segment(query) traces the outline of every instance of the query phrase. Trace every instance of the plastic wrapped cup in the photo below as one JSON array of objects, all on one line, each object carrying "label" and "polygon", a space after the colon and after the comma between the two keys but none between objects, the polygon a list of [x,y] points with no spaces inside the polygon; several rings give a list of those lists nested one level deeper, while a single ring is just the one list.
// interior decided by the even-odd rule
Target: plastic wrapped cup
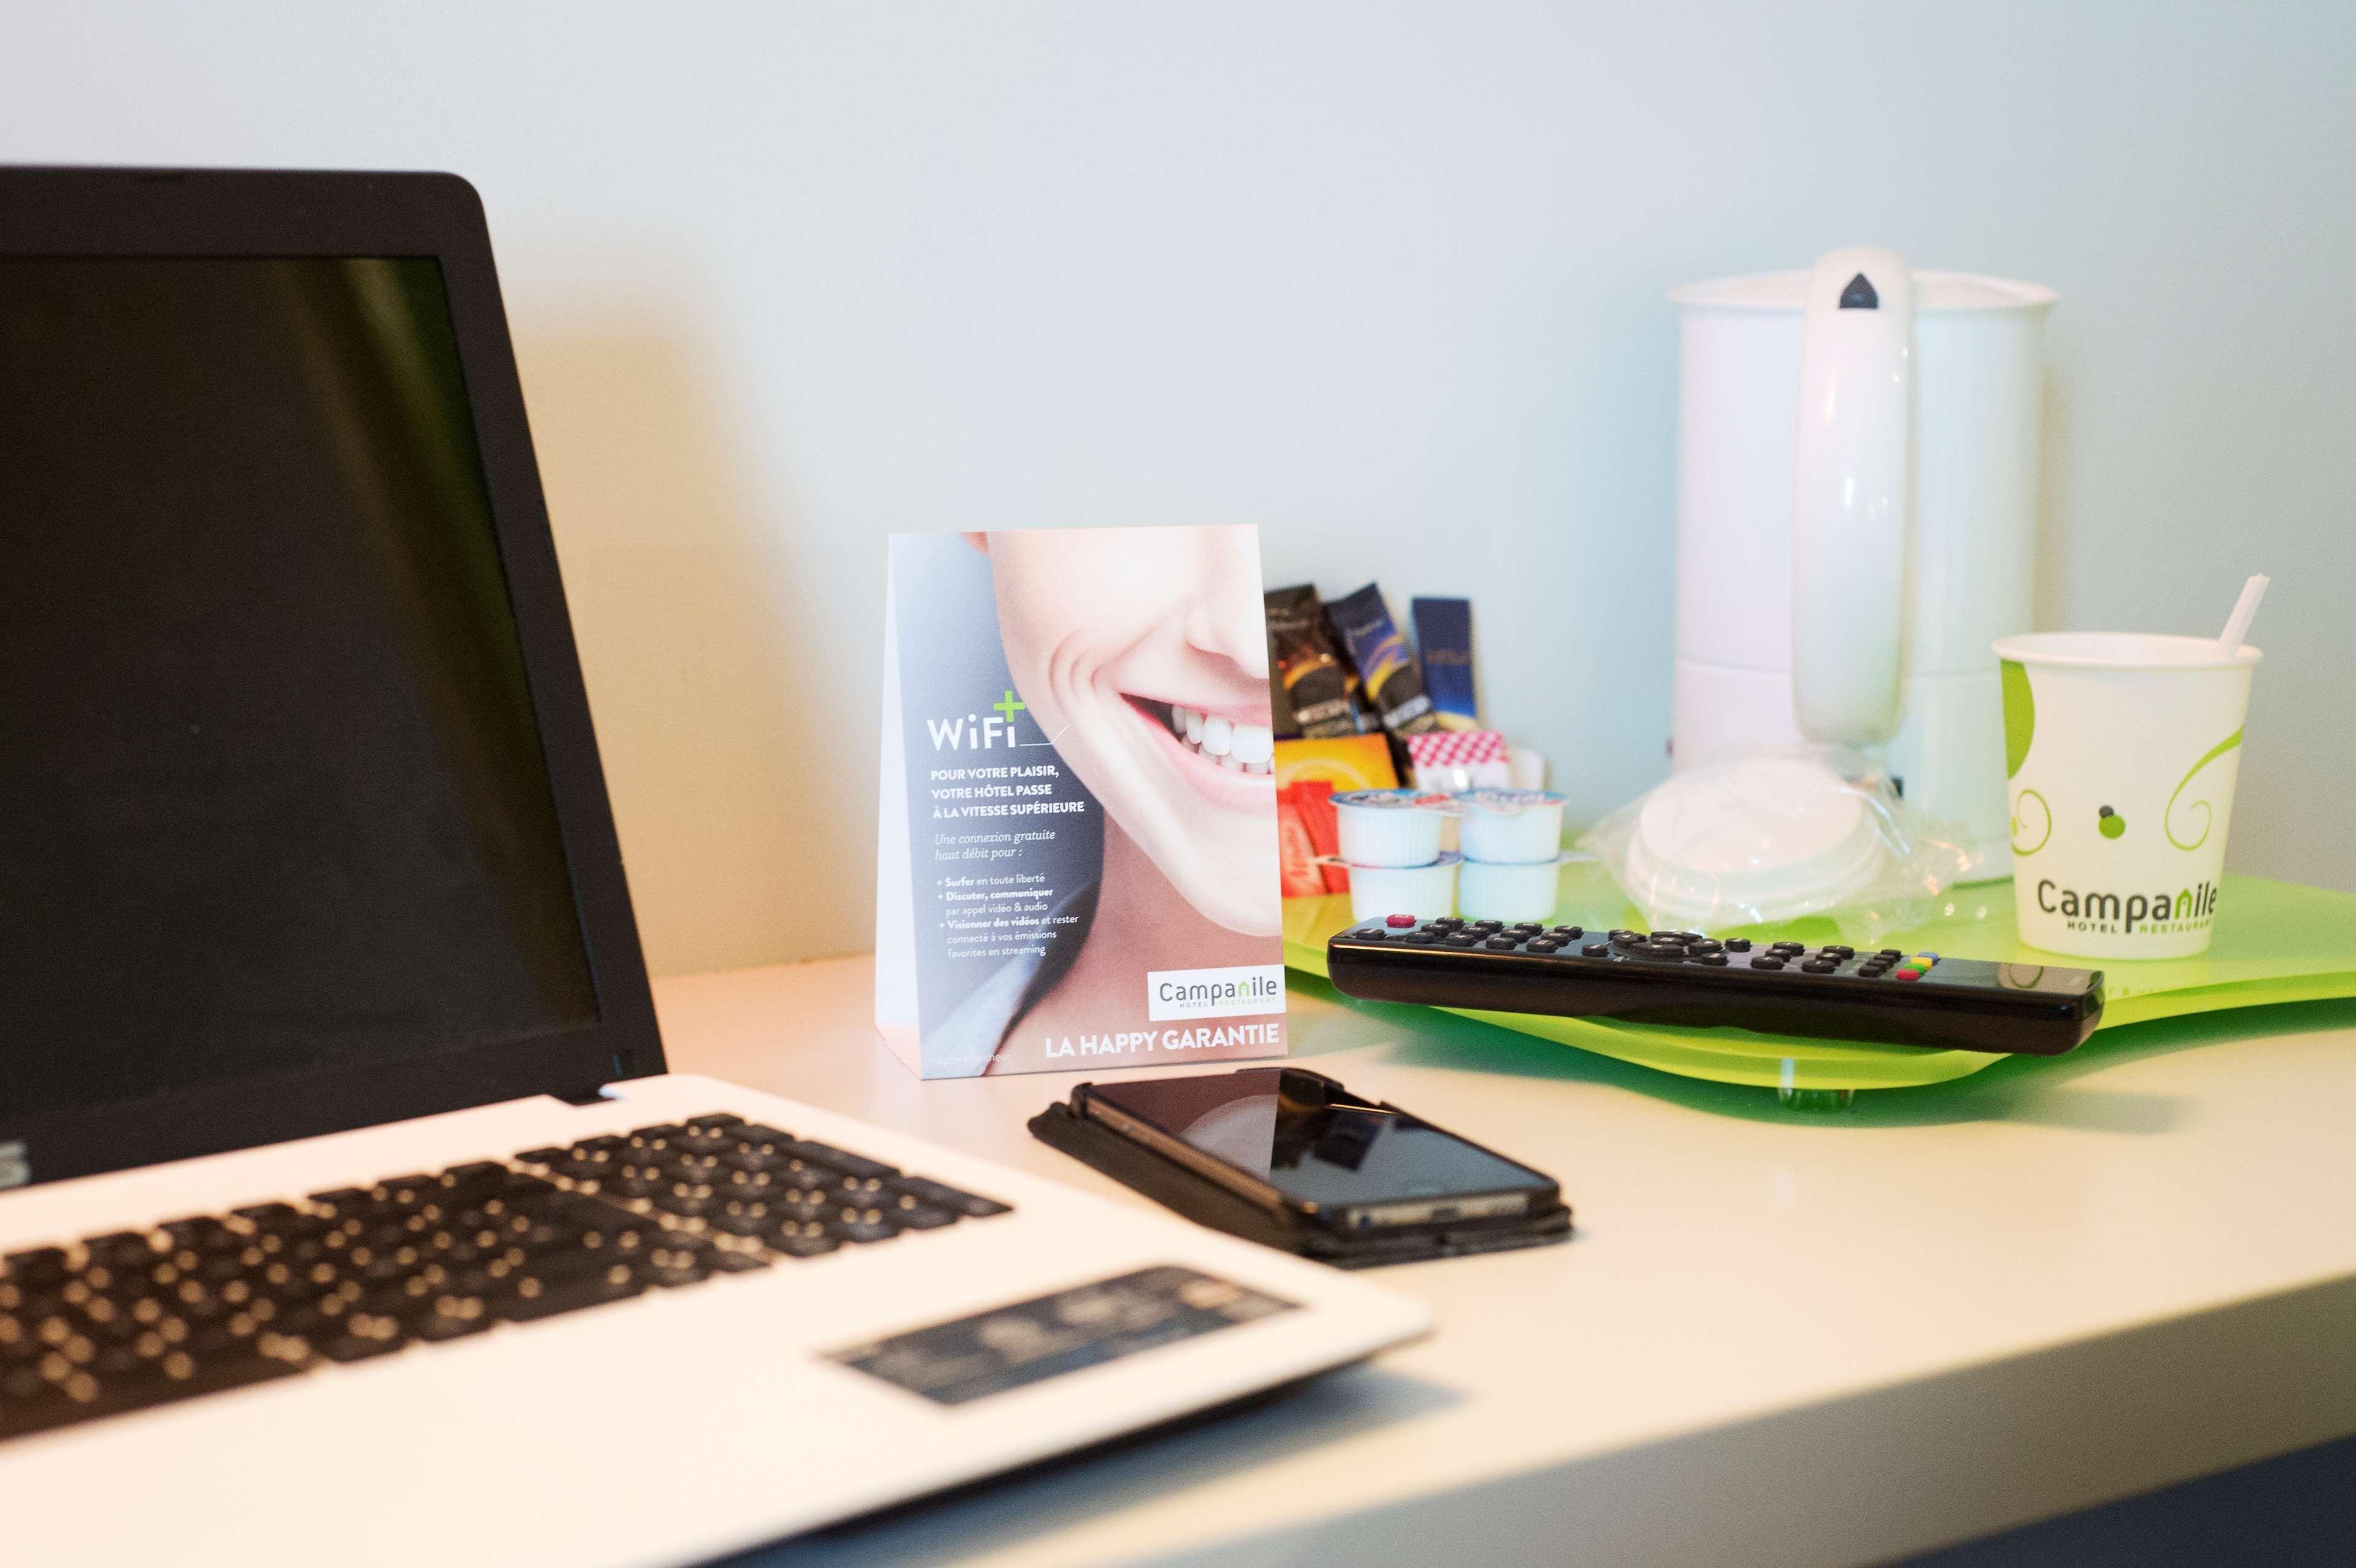
[{"label": "plastic wrapped cup", "polygon": [[1443,834],[1456,808],[1447,796],[1408,789],[1351,790],[1330,797],[1337,820],[1337,843],[1342,859],[1353,866],[1392,867],[1427,866],[1438,861],[1443,850]]},{"label": "plastic wrapped cup", "polygon": [[1557,859],[1561,851],[1561,822],[1564,796],[1537,789],[1485,789],[1468,791],[1454,797],[1462,811],[1460,847],[1466,860],[1494,864],[1528,864]]},{"label": "plastic wrapped cup", "polygon": [[1354,864],[1349,866],[1353,920],[1363,921],[1398,914],[1411,915],[1420,921],[1440,918],[1453,913],[1460,865],[1456,856],[1448,854],[1428,865],[1410,866],[1382,866]]},{"label": "plastic wrapped cup", "polygon": [[1471,919],[1494,919],[1511,922],[1550,919],[1558,897],[1559,859],[1551,857],[1541,863],[1495,864],[1465,860],[1459,870],[1458,898],[1460,912]]},{"label": "plastic wrapped cup", "polygon": [[2249,644],[2222,656],[2214,639],[2140,634],[2052,633],[1999,639],[2018,930],[2029,945],[2071,955],[2119,959],[2184,957],[2207,950],[2215,918],[2252,675],[2263,654]]}]

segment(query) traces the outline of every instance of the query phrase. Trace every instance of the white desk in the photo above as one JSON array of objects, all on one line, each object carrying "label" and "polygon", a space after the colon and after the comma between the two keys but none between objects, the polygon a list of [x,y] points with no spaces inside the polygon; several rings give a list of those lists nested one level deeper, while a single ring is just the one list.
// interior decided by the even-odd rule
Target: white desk
[{"label": "white desk", "polygon": [[[1818,1118],[1779,1110],[1770,1093],[1693,1084],[1433,1013],[1343,1008],[1310,982],[1293,1000],[1295,1058],[1558,1175],[1580,1225],[1569,1245],[1387,1269],[1376,1277],[1429,1300],[1440,1327],[1431,1339],[1252,1410],[799,1543],[779,1562],[1062,1564],[1635,1561],[1815,1563],[1887,1559],[2356,1432],[2356,1008],[2324,1004],[2141,1027],[2051,1062],[2006,1062],[1954,1087],[1860,1096],[1854,1111]],[[1023,1123],[1075,1081],[1064,1074],[919,1084],[872,1040],[869,961],[848,960],[660,982],[656,992],[671,1062],[847,1112],[1063,1180],[1146,1201],[1030,1138]]]}]

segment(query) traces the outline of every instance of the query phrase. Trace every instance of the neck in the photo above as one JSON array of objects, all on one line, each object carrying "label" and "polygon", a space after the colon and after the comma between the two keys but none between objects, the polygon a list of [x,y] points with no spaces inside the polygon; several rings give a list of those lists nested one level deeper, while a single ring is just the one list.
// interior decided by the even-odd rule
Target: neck
[{"label": "neck", "polygon": [[1167,952],[1173,939],[1185,946],[1184,967],[1226,966],[1266,961],[1268,939],[1233,932],[1208,921],[1192,908],[1141,846],[1108,814],[1105,824],[1101,877],[1095,916],[1080,956],[1056,989],[1056,994],[1100,997],[1119,1010],[1137,1009],[1143,1004],[1142,974],[1151,968],[1163,967],[1157,954]]}]

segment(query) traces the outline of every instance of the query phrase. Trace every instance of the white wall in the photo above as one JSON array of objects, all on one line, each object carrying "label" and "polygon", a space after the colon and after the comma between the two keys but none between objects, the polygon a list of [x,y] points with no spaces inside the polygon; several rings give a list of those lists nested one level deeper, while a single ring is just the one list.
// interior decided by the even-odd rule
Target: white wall
[{"label": "white wall", "polygon": [[2040,625],[2194,630],[2219,624],[2248,570],[2275,574],[2233,848],[2239,867],[2356,887],[2349,537],[2356,489],[2356,9],[2341,0],[2254,6],[1676,3],[1644,5],[17,5],[0,15],[0,159],[454,168],[487,202],[650,963],[660,972],[850,950],[868,943],[883,534],[983,525],[1238,521],[1261,525],[1270,579],[1472,596],[1494,717],[1554,755],[1580,811],[1595,815],[1655,779],[1666,728],[1676,327],[1662,291],[1684,279],[1805,263],[1832,243],[1878,242],[1927,264],[2008,274],[2057,285]]}]

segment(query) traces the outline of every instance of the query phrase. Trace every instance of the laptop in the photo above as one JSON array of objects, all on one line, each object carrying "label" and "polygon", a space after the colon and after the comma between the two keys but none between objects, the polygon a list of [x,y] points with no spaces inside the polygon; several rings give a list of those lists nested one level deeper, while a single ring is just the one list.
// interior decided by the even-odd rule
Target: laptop
[{"label": "laptop", "polygon": [[479,203],[449,175],[10,168],[0,183],[0,1489],[12,1562],[643,1564],[709,1559],[1353,1364],[1427,1327],[1421,1305],[1356,1278],[770,1094],[666,1071]]}]

